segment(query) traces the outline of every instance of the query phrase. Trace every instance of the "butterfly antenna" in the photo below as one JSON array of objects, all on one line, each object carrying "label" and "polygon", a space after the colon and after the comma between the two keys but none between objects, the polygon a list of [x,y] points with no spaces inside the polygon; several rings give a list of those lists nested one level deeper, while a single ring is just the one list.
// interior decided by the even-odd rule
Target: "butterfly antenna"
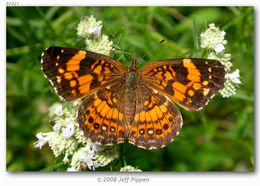
[{"label": "butterfly antenna", "polygon": [[[119,43],[110,33],[109,36],[117,45],[118,47],[119,45]],[[129,60],[130,61],[132,61],[130,57],[124,50],[119,47],[122,51],[127,57]]]},{"label": "butterfly antenna", "polygon": [[115,42],[118,47],[119,47],[119,41],[118,41],[110,34],[109,33],[109,37]]},{"label": "butterfly antenna", "polygon": [[149,54],[157,48],[158,48],[160,44],[164,42],[165,40],[164,39],[162,40],[154,46],[151,50],[146,53],[141,57],[137,60],[143,59],[144,60],[143,58],[147,55]]}]

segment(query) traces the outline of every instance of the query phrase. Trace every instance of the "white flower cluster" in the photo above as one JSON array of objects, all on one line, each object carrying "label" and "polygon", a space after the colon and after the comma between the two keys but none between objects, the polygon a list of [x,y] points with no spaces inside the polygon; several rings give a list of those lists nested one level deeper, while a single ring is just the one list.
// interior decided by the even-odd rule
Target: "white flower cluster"
[{"label": "white flower cluster", "polygon": [[129,165],[126,166],[121,168],[120,171],[121,172],[142,172],[142,170],[136,168]]},{"label": "white flower cluster", "polygon": [[78,37],[79,36],[85,38],[89,38],[93,37],[97,39],[98,38],[100,37],[101,33],[102,25],[102,21],[96,21],[96,20],[92,14],[90,17],[84,16],[78,25],[77,30]]},{"label": "white flower cluster", "polygon": [[106,55],[109,55],[113,48],[112,49],[113,42],[108,40],[108,36],[104,35],[101,35],[102,23],[101,21],[97,21],[92,15],[89,17],[85,16],[80,22],[78,25],[77,29],[78,33],[77,31],[78,36],[82,37],[85,39],[86,43],[86,50],[92,51],[98,53]]},{"label": "white flower cluster", "polygon": [[100,166],[100,165],[97,161],[93,161],[95,158],[95,153],[102,149],[99,148],[95,149],[90,148],[91,145],[97,145],[95,144],[87,144],[87,146],[86,147],[82,147],[77,150],[74,154],[72,158],[71,165],[72,165],[69,169],[68,167],[68,171],[78,171],[87,166],[90,170],[96,170],[94,169]]},{"label": "white flower cluster", "polygon": [[224,37],[226,33],[222,31],[212,23],[213,24],[209,24],[209,28],[203,33],[202,32],[200,36],[201,38],[200,43],[201,41],[201,47],[206,49],[210,52],[207,58],[217,60],[221,62],[225,67],[226,72],[227,72],[225,76],[225,83],[224,87],[221,91],[220,89],[220,94],[224,97],[228,97],[235,94],[236,90],[235,85],[237,84],[241,84],[239,72],[237,68],[233,73],[229,73],[231,69],[232,65],[231,60],[231,54],[225,54],[225,46],[227,42]]},{"label": "white flower cluster", "polygon": [[226,74],[225,79],[226,77],[225,87],[221,90],[220,91],[221,95],[224,97],[228,97],[234,95],[236,93],[236,89],[234,85],[235,84],[241,84],[239,72],[239,69],[237,69],[232,73],[230,73]]},{"label": "white flower cluster", "polygon": [[35,147],[41,149],[41,147],[48,143],[53,152],[56,157],[64,153],[63,163],[70,163],[71,168],[68,168],[68,171],[80,171],[84,168],[88,167],[89,169],[94,170],[98,167],[107,165],[112,161],[118,157],[115,147],[104,147],[97,144],[91,143],[84,135],[83,131],[79,129],[78,125],[76,121],[77,104],[71,105],[73,104],[65,104],[65,106],[55,103],[54,106],[50,107],[50,113],[54,114],[50,116],[54,123],[53,127],[53,131],[45,133],[38,133],[36,136],[38,140],[34,144]]},{"label": "white flower cluster", "polygon": [[100,54],[109,55],[112,49],[112,46],[113,42],[108,40],[108,36],[104,35],[103,35],[98,39],[100,40],[96,40],[86,39],[87,49],[87,50],[91,51],[95,51],[95,52]]},{"label": "white flower cluster", "polygon": [[204,48],[212,50],[214,50],[217,54],[223,52],[225,49],[224,45],[228,43],[227,42],[224,38],[225,34],[227,34],[223,31],[220,31],[218,27],[217,26],[216,28],[214,23],[210,24],[209,23],[209,27],[203,34],[202,32],[200,36],[201,38],[201,47]]}]

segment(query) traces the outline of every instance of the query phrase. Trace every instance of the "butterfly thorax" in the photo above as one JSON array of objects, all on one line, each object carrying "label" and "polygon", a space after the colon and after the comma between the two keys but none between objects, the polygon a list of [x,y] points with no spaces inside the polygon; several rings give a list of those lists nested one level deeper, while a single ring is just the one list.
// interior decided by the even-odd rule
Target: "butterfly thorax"
[{"label": "butterfly thorax", "polygon": [[133,60],[131,64],[128,68],[128,71],[132,72],[130,71],[135,71],[135,73],[138,69],[139,68],[136,63],[136,60]]}]

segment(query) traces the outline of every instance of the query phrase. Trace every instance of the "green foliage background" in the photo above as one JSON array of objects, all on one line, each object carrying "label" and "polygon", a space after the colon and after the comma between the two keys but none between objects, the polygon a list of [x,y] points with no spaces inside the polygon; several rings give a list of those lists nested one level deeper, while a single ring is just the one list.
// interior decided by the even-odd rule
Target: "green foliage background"
[{"label": "green foliage background", "polygon": [[[6,161],[7,171],[39,171],[51,166],[48,170],[60,171],[65,169],[62,163],[57,163],[61,158],[56,159],[47,145],[40,150],[33,147],[37,132],[47,132],[51,130],[48,121],[48,108],[55,102],[60,102],[50,84],[43,76],[40,69],[40,56],[43,50],[50,46],[59,46],[79,48],[84,48],[85,42],[76,36],[76,28],[81,18],[92,14],[99,20],[103,21],[103,33],[113,35],[120,43],[120,47],[129,53],[141,57],[163,39],[167,40],[143,59],[149,62],[157,60],[184,57],[203,57],[198,41],[198,35],[205,30],[209,23],[214,23],[227,33],[225,37],[228,41],[227,52],[232,54],[233,69],[240,69],[242,85],[237,89],[237,94],[229,98],[225,99],[218,95],[210,102],[206,108],[198,112],[189,112],[180,108],[184,119],[184,126],[178,137],[169,145],[163,149],[148,151],[137,148],[127,143],[118,146],[123,155],[119,159],[106,167],[97,170],[119,170],[125,158],[126,163],[147,171],[254,171],[254,7],[249,7],[8,7],[6,20],[7,36],[6,64],[7,72],[7,132]],[[129,59],[114,54],[114,58],[119,58],[126,66],[130,64]]]}]

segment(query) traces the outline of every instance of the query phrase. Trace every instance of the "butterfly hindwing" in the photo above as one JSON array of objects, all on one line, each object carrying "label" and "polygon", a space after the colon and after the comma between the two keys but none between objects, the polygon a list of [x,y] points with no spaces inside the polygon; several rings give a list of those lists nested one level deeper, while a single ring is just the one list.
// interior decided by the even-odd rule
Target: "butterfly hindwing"
[{"label": "butterfly hindwing", "polygon": [[57,47],[50,47],[45,50],[42,54],[41,61],[41,67],[44,74],[52,84],[57,94],[62,98],[67,101],[72,101],[78,99],[87,95],[110,84],[113,84],[116,80],[122,76],[126,69],[121,63],[107,56],[83,50],[77,49]]},{"label": "butterfly hindwing", "polygon": [[118,82],[118,84],[112,86],[108,86],[104,88],[99,90],[84,100],[79,108],[78,113],[77,120],[81,129],[82,129],[84,133],[87,138],[91,139],[92,142],[96,142],[105,145],[111,145],[119,143],[124,141],[127,135],[126,128],[124,122],[124,114],[123,116],[125,95],[124,88],[125,84],[122,82]]},{"label": "butterfly hindwing", "polygon": [[135,116],[130,129],[129,130],[129,142],[138,146],[146,149],[161,148],[165,146],[171,142],[178,134],[181,129],[182,125],[182,117],[177,107],[166,97],[155,89],[150,88],[143,84],[138,87],[137,91],[136,100],[136,109]]},{"label": "butterfly hindwing", "polygon": [[144,80],[149,86],[158,90],[170,98],[184,108],[188,110],[195,111],[200,109],[204,107],[208,102],[217,92],[223,88],[225,79],[225,70],[224,66],[219,61],[206,59],[174,59],[172,60],[165,60],[151,63],[147,65],[140,71],[144,78]]}]

